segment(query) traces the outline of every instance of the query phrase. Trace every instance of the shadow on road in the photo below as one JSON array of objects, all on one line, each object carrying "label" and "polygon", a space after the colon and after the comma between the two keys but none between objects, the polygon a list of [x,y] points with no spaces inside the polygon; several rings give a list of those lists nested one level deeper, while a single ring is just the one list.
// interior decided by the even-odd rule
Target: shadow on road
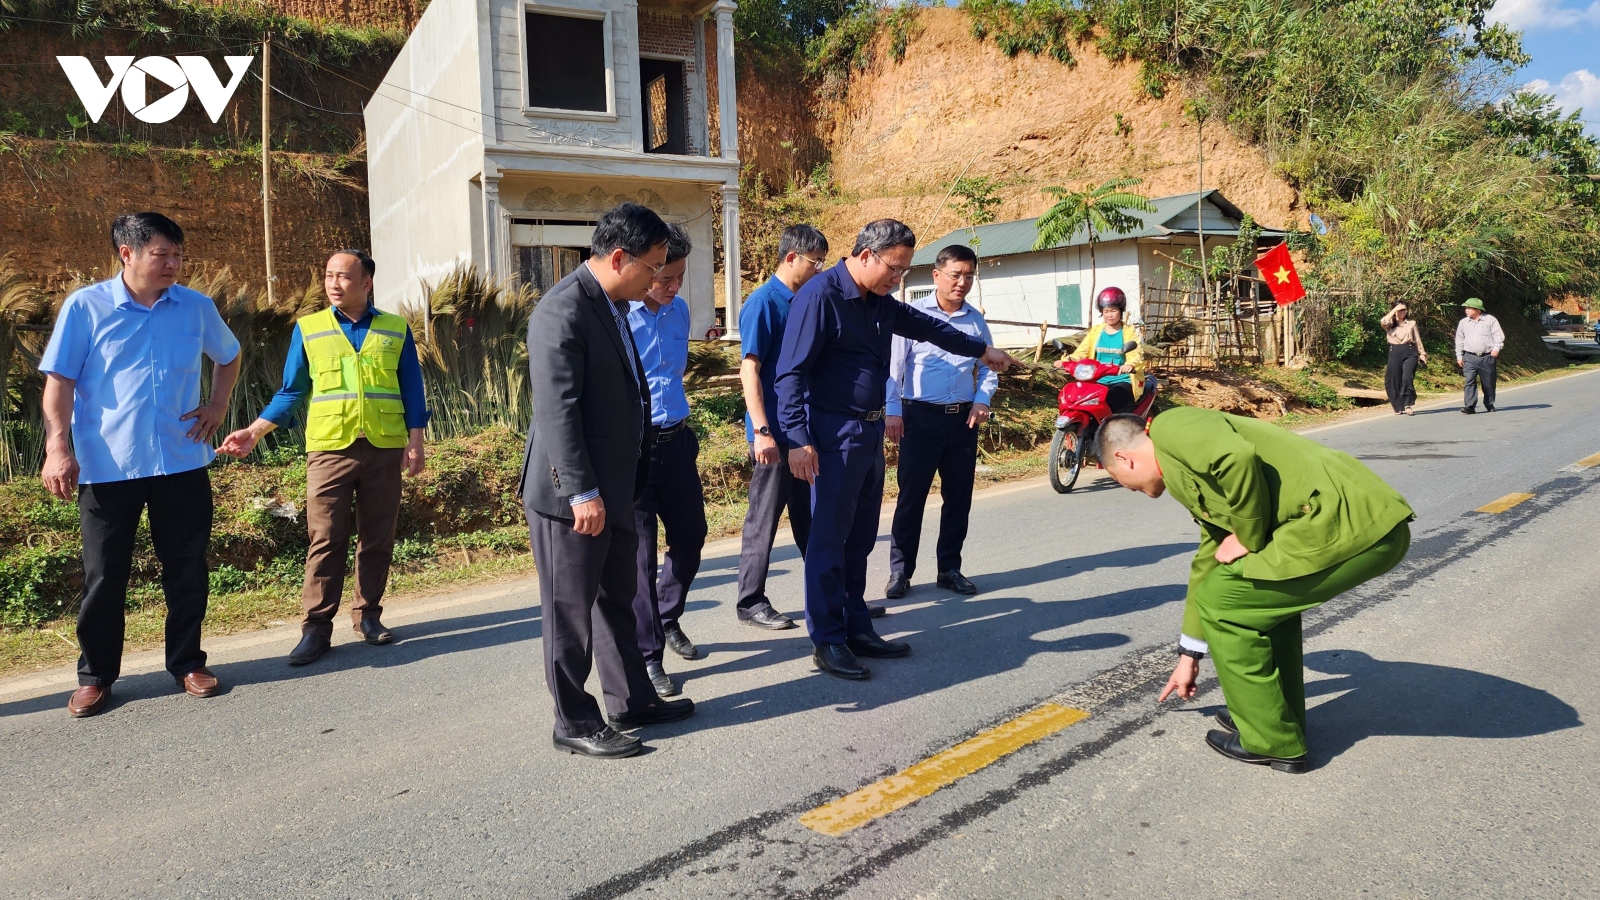
[{"label": "shadow on road", "polygon": [[[817,673],[809,677],[756,687],[697,703],[696,719],[674,727],[684,732],[743,725],[829,705],[844,713],[861,712],[1017,669],[1036,654],[1109,649],[1130,643],[1126,634],[1102,632],[1053,637],[1049,633],[1097,619],[1111,618],[1182,601],[1186,585],[1173,583],[1072,600],[1043,600],[988,592],[1002,576],[986,576],[981,583],[987,592],[973,597],[948,596],[875,622],[884,634],[911,634],[905,638],[915,648],[910,658],[863,661],[874,674],[868,682],[846,682]],[[802,634],[745,657],[685,673],[686,693],[693,695],[693,681],[708,674],[746,671],[811,654],[811,644]],[[924,603],[934,589],[914,590],[905,603]],[[1131,559],[1122,552],[1092,558]],[[1104,564],[1138,565],[1143,563],[1125,562]],[[1170,545],[1184,550],[1191,545]]]},{"label": "shadow on road", "polygon": [[[265,658],[210,666],[227,691],[245,685],[314,678],[360,668],[383,668],[406,665],[428,658],[519,641],[540,639],[539,608],[533,607],[414,623],[393,627],[398,640],[389,646],[369,646],[359,641],[337,645],[316,662],[304,667],[290,667],[285,659],[299,637],[285,638],[280,652]],[[124,677],[115,682],[107,711],[137,700],[180,692],[170,674],[163,669]],[[56,693],[0,705],[0,716],[15,716],[64,706],[75,685]],[[340,618],[338,628],[347,620]]]},{"label": "shadow on road", "polygon": [[1575,708],[1544,690],[1474,670],[1417,663],[1378,660],[1361,651],[1333,650],[1305,654],[1305,666],[1312,671],[1345,676],[1306,683],[1308,697],[1347,692],[1308,711],[1308,721],[1314,766],[1334,759],[1367,737],[1384,736],[1449,737],[1487,739],[1531,737],[1583,725]]}]

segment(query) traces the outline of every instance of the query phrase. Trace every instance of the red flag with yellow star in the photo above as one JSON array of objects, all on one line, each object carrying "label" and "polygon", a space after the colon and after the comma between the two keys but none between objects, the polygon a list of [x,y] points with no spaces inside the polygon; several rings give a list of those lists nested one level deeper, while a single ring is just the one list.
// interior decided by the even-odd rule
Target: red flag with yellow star
[{"label": "red flag with yellow star", "polygon": [[1256,268],[1266,282],[1277,304],[1286,306],[1304,298],[1306,294],[1292,260],[1286,243],[1281,243],[1256,259]]}]

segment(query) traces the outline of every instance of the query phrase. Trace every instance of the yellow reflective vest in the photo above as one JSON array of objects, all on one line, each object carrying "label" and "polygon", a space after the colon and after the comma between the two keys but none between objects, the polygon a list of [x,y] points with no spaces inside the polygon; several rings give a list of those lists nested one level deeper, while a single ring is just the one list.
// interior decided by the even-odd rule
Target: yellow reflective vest
[{"label": "yellow reflective vest", "polygon": [[343,450],[361,436],[380,449],[405,447],[408,436],[398,376],[399,363],[407,326],[403,317],[386,313],[376,313],[358,353],[335,318],[335,312],[331,307],[297,321],[312,378],[306,425],[307,451]]}]

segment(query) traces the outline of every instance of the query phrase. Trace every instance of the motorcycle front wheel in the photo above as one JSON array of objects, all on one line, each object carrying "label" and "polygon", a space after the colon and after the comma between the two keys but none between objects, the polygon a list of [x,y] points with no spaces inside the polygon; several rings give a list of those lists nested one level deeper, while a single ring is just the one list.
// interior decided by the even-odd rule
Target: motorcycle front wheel
[{"label": "motorcycle front wheel", "polygon": [[1057,493],[1065,494],[1071,491],[1081,469],[1083,459],[1078,423],[1073,423],[1063,428],[1057,429],[1052,439],[1049,458],[1048,473],[1050,484]]}]

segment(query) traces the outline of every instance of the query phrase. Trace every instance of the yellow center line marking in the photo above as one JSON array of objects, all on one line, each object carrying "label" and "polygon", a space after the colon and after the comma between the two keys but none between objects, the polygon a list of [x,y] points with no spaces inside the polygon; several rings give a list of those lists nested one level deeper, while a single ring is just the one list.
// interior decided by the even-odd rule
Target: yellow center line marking
[{"label": "yellow center line marking", "polygon": [[1508,494],[1490,503],[1476,509],[1474,512],[1495,514],[1504,512],[1534,497],[1532,493],[1517,492]]},{"label": "yellow center line marking", "polygon": [[977,735],[972,738],[913,765],[897,774],[864,787],[844,797],[800,815],[802,825],[825,835],[837,837],[904,807],[954,782],[995,762],[1004,756],[1087,718],[1089,712],[1056,704],[1045,704],[1040,707]]},{"label": "yellow center line marking", "polygon": [[1579,467],[1587,468],[1600,466],[1600,452],[1580,460],[1575,464]]}]

